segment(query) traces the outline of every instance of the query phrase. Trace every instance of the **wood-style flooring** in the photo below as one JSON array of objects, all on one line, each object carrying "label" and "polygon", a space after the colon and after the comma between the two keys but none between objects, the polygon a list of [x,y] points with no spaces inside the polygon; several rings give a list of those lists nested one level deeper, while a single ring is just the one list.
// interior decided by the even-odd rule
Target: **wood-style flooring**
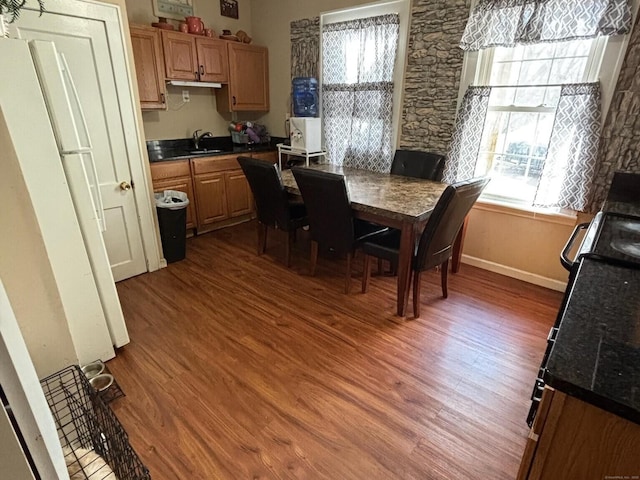
[{"label": "wood-style flooring", "polygon": [[321,255],[315,278],[308,275],[309,240],[303,231],[294,248],[291,270],[283,265],[285,235],[270,231],[266,255],[257,257],[254,222],[188,239],[186,259],[160,271],[119,282],[118,289],[132,340],[108,365],[127,396],[111,403],[137,452],[155,479],[454,479],[503,480],[515,478],[528,431],[525,421],[531,391],[548,335],[561,301],[561,294],[462,264],[461,273],[449,276],[449,299],[441,299],[438,272],[424,274],[421,319],[395,317],[396,278],[373,275],[368,294],[360,294],[362,255],[356,256],[352,294],[344,295],[344,261]]}]

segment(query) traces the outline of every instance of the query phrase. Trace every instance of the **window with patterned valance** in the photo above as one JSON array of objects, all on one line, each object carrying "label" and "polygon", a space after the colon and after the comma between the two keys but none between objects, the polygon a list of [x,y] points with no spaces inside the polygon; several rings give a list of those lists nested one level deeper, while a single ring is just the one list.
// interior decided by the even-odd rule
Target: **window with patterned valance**
[{"label": "window with patterned valance", "polygon": [[495,46],[512,47],[516,45],[567,41],[630,33],[632,20],[628,0],[479,0],[470,17],[460,43],[461,49],[473,51]]},{"label": "window with patterned valance", "polygon": [[445,180],[451,182],[487,174],[493,179],[482,198],[531,207],[547,207],[585,211],[589,209],[591,191],[598,160],[598,148],[601,124],[601,107],[600,76],[609,74],[600,70],[609,35],[630,32],[631,16],[627,0],[479,0],[470,17],[460,46],[466,50],[479,50],[473,81],[460,106],[445,171]]}]

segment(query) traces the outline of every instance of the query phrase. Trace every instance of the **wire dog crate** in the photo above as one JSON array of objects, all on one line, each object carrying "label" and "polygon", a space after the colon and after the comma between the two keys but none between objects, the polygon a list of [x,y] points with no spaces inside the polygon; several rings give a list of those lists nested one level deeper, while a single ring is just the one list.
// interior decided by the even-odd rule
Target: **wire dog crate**
[{"label": "wire dog crate", "polygon": [[142,463],[129,443],[127,434],[112,411],[89,383],[78,366],[70,366],[42,380],[41,384],[54,419],[67,463],[67,467],[72,479],[105,480],[145,480],[151,478],[148,470]]}]

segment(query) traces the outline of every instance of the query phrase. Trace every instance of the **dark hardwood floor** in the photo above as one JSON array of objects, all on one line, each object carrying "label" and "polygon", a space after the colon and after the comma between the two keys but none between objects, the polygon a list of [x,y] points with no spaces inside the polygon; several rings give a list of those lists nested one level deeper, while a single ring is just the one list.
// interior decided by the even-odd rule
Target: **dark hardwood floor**
[{"label": "dark hardwood floor", "polygon": [[108,365],[127,395],[112,404],[142,461],[149,467],[153,479],[453,479],[504,480],[515,478],[528,431],[525,423],[530,393],[549,331],[561,300],[561,294],[464,265],[458,275],[449,275],[449,299],[441,299],[438,272],[424,274],[421,319],[395,317],[395,277],[373,276],[368,294],[358,293],[363,256],[356,257],[352,294],[343,294],[343,261],[321,256],[315,278],[308,275],[309,242],[303,232],[295,246],[291,270],[283,265],[285,235],[270,231],[267,254],[257,257],[255,225],[251,223],[188,239],[187,258],[164,269],[117,284],[132,340]]}]

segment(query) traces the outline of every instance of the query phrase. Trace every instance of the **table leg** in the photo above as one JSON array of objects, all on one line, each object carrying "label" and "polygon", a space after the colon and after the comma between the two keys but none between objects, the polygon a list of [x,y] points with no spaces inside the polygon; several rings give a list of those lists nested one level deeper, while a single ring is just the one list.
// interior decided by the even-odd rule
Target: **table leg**
[{"label": "table leg", "polygon": [[397,314],[402,317],[406,316],[409,292],[411,272],[411,265],[413,254],[415,238],[414,227],[411,223],[406,222],[402,224],[398,264],[397,291]]},{"label": "table leg", "polygon": [[459,231],[454,243],[453,247],[452,260],[452,273],[458,273],[460,266],[464,240],[468,223],[469,217],[467,216],[464,221],[462,226]]}]

